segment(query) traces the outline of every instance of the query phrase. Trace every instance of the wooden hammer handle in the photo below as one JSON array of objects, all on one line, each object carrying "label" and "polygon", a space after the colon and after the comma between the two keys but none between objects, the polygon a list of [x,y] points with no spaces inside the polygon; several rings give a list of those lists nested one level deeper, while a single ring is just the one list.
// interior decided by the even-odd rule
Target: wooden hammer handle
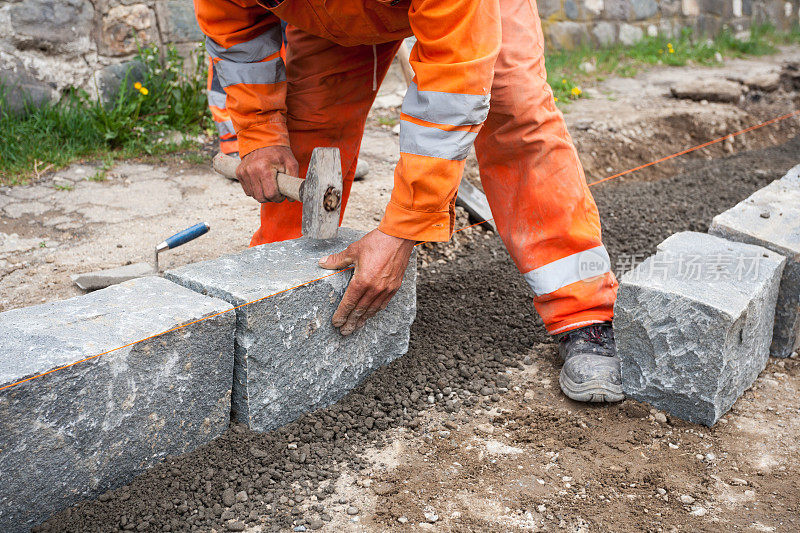
[{"label": "wooden hammer handle", "polygon": [[[277,172],[277,183],[279,192],[284,196],[296,201],[303,202],[303,187],[306,180],[283,173]],[[213,159],[213,167],[215,171],[230,179],[237,179],[236,170],[240,163],[240,159],[226,155],[222,153],[218,153]]]}]

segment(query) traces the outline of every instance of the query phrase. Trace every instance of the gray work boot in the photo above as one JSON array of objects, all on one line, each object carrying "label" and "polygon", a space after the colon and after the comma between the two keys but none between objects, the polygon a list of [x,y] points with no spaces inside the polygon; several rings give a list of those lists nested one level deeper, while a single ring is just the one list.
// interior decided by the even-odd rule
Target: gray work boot
[{"label": "gray work boot", "polygon": [[616,353],[613,331],[610,323],[602,323],[588,326],[567,332],[560,338],[559,353],[564,361],[559,380],[560,386],[565,395],[574,400],[585,402],[615,402],[624,399],[622,391],[619,360]]}]

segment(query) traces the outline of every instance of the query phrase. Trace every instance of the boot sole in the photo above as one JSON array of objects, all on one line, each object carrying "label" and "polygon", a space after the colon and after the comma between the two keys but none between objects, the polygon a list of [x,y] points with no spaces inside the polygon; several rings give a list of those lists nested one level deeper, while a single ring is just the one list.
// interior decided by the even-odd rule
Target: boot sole
[{"label": "boot sole", "polygon": [[610,403],[621,401],[625,397],[622,391],[621,385],[616,385],[603,380],[592,380],[579,384],[574,382],[562,372],[559,378],[560,387],[563,393],[571,399],[579,402]]}]

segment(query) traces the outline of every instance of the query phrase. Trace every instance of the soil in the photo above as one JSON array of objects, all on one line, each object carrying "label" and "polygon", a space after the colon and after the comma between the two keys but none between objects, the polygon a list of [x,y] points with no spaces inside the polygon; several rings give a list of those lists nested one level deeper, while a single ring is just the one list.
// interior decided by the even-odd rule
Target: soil
[{"label": "soil", "polygon": [[[772,360],[754,385],[713,429],[685,423],[631,400],[608,406],[579,404],[559,393],[557,349],[532,308],[530,293],[495,234],[478,226],[457,233],[449,244],[423,245],[419,253],[418,310],[408,354],[374,373],[336,405],[313,412],[265,436],[235,425],[223,436],[190,454],[168,458],[127,485],[53,516],[39,531],[410,531],[793,531],[800,529],[800,411],[796,399],[800,390],[800,359]],[[604,224],[604,239],[619,272],[654,251],[657,244],[677,230],[706,231],[711,218],[800,163],[800,138],[787,120],[786,130],[766,128],[746,141],[762,149],[742,151],[744,145],[734,144],[735,154],[721,157],[725,148],[671,161],[669,169],[635,174],[592,187]],[[191,180],[171,174],[170,187],[183,188],[182,198],[169,206],[175,210],[222,201],[227,222],[224,241],[170,256],[175,262],[208,258],[226,252],[232,237],[247,238],[240,216],[253,216],[252,207],[234,197],[235,185],[216,180],[194,167]],[[381,151],[394,152],[397,140],[388,129],[372,123],[367,135],[383,144],[365,146],[373,170],[358,190],[364,203],[358,223],[369,224],[380,209],[365,199],[385,197],[391,163]],[[91,237],[107,236],[118,222],[88,223],[73,240],[58,240],[52,263],[44,261],[38,247],[20,254],[29,263],[6,275],[29,275],[27,285],[54,277],[44,266],[58,265]],[[641,149],[639,165],[647,155],[708,140],[715,135],[690,113],[670,126],[673,133],[687,131],[692,136]],[[629,163],[622,138],[598,132],[594,142],[590,129],[574,129],[577,144],[596,142],[598,170],[616,157],[620,165]],[[40,296],[62,297],[66,284],[59,282],[37,293],[15,277],[7,307],[36,303]],[[604,120],[627,120],[648,140],[655,129],[646,121],[676,102],[664,100],[649,113],[642,109],[634,120],[612,109]],[[719,107],[720,115],[753,124],[760,110],[744,105]],[[776,95],[768,112],[792,110],[791,95]],[[176,220],[153,211],[150,221]],[[2,219],[23,230],[21,219]],[[469,222],[460,210],[458,228]]]}]

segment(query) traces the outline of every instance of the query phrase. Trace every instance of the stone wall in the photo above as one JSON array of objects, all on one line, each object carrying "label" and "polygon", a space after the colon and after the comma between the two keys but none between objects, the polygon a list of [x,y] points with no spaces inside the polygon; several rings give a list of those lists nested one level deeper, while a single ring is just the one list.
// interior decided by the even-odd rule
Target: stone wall
[{"label": "stone wall", "polygon": [[735,31],[745,30],[754,22],[769,22],[778,28],[787,30],[799,22],[798,13],[800,0],[566,0],[540,0],[538,5],[547,44],[553,48],[572,49],[585,45],[593,46],[619,44],[631,45],[646,35],[654,36],[658,34],[675,35],[687,27],[705,35],[715,35],[726,25]]},{"label": "stone wall", "polygon": [[7,29],[0,37],[0,82],[9,87],[19,87],[23,90],[7,90],[11,105],[19,105],[25,96],[36,102],[55,98],[68,87],[80,87],[93,94],[104,93],[107,87],[117,86],[126,69],[119,66],[129,60],[137,50],[137,42],[143,45],[172,43],[186,56],[196,49],[202,36],[194,17],[192,0],[1,0],[0,5],[0,26]]},{"label": "stone wall", "polygon": [[[22,89],[8,91],[12,105],[18,106],[25,97],[37,102],[55,98],[68,87],[80,87],[94,94],[104,94],[114,90],[126,70],[120,66],[132,57],[138,44],[175,44],[183,54],[191,53],[203,37],[194,18],[192,0],[0,0],[0,27],[8,29],[0,37],[0,80],[4,85]],[[539,8],[548,45],[554,48],[574,48],[581,45],[631,44],[645,35],[658,33],[673,34],[685,27],[691,27],[712,35],[727,24],[735,30],[745,29],[754,21],[768,21],[785,30],[798,21],[799,0],[541,0]]]}]

